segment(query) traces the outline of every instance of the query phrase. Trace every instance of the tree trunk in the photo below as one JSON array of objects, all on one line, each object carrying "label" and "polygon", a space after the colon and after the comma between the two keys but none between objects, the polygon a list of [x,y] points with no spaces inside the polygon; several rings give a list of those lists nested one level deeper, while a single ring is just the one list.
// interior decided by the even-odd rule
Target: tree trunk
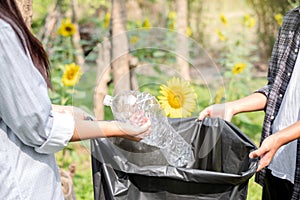
[{"label": "tree trunk", "polygon": [[103,103],[104,97],[108,92],[108,82],[111,80],[110,75],[111,70],[110,61],[110,51],[111,49],[109,39],[105,37],[102,43],[97,46],[99,51],[99,56],[97,60],[98,71],[97,72],[97,85],[94,92],[94,112],[97,120],[103,120],[104,118],[104,107]]},{"label": "tree trunk", "polygon": [[112,0],[112,35],[111,39],[112,45],[112,64],[114,83],[114,93],[116,94],[124,90],[130,90],[130,82],[129,59],[129,55],[128,40],[126,32],[126,21],[125,0]]},{"label": "tree trunk", "polygon": [[30,29],[31,25],[33,11],[32,8],[32,0],[16,0],[17,3],[21,12],[25,22],[28,28],[29,27]]},{"label": "tree trunk", "polygon": [[74,189],[73,178],[75,174],[76,166],[75,164],[71,164],[69,167],[69,171],[65,170],[61,168],[59,168],[59,170],[61,181],[62,189],[64,196],[64,200],[76,200],[76,195]]},{"label": "tree trunk", "polygon": [[204,33],[207,25],[205,24],[203,19],[204,3],[205,0],[198,0],[197,2],[193,2],[189,1],[188,10],[189,15],[189,19],[191,19],[193,13],[197,13],[195,17],[195,20],[197,23],[195,27],[196,28],[195,33],[194,35],[193,33],[193,38],[201,44],[204,44]]},{"label": "tree trunk", "polygon": [[259,46],[260,60],[264,61],[268,61],[271,55],[274,42],[278,33],[279,25],[275,22],[274,17],[275,14],[279,14],[279,13],[283,14],[287,12],[287,11],[291,9],[291,3],[296,2],[298,1],[291,1],[281,0],[247,0],[247,1],[253,9],[257,17],[258,27],[257,25],[258,44]]},{"label": "tree trunk", "polygon": [[176,25],[177,25],[178,38],[177,39],[177,63],[180,68],[181,75],[183,79],[189,81],[191,80],[190,76],[189,63],[189,54],[188,43],[188,39],[186,35],[186,31],[188,26],[188,18],[187,20],[188,14],[188,4],[187,0],[176,0],[176,5],[177,21]]},{"label": "tree trunk", "polygon": [[56,0],[53,5],[49,8],[47,16],[45,21],[45,25],[41,28],[40,34],[39,32],[39,37],[44,45],[45,45],[49,42],[49,38],[50,40],[52,39],[51,36],[52,36],[58,22],[62,17],[61,5],[62,1],[60,0]]},{"label": "tree trunk", "polygon": [[78,1],[76,0],[72,0],[72,12],[73,20],[72,20],[76,28],[76,30],[75,34],[74,34],[72,39],[73,39],[74,48],[76,49],[76,63],[80,66],[81,66],[84,72],[87,69],[84,69],[84,56],[83,50],[80,44],[80,40],[81,40],[79,27],[78,22],[77,11],[79,10],[78,5]]}]

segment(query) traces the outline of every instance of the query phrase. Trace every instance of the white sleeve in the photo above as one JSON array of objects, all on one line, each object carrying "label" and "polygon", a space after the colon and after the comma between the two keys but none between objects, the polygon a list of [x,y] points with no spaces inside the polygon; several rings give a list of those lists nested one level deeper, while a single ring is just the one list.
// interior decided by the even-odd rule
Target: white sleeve
[{"label": "white sleeve", "polygon": [[54,153],[60,150],[67,145],[72,136],[74,131],[75,123],[72,115],[68,113],[61,113],[52,111],[52,113],[50,116],[46,129],[46,135],[47,139],[40,147],[36,147],[35,150],[40,153]]}]

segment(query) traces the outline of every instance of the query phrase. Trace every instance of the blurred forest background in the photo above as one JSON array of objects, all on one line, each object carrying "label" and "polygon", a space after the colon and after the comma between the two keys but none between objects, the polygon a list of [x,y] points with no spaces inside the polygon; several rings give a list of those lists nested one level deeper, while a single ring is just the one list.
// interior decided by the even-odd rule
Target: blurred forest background
[{"label": "blurred forest background", "polygon": [[[265,84],[268,64],[273,44],[282,22],[283,15],[290,9],[298,6],[296,0],[134,0],[18,0],[28,24],[37,37],[41,40],[49,55],[52,66],[52,75],[53,91],[49,91],[53,103],[64,105],[73,105],[81,107],[99,119],[113,119],[109,108],[104,108],[102,102],[105,94],[115,94],[123,90],[136,89],[149,92],[155,96],[162,95],[161,85],[167,84],[172,77],[178,77],[192,87],[197,96],[195,106],[188,116],[196,117],[203,108],[213,103],[219,103],[236,99],[251,93]],[[72,143],[65,149],[57,154],[57,161],[61,168],[71,171],[74,183],[74,188],[77,199],[93,199],[92,175],[88,142]],[[234,117],[232,121],[258,145],[264,112],[241,114]],[[261,195],[261,188],[250,179],[248,200],[259,200]]]}]

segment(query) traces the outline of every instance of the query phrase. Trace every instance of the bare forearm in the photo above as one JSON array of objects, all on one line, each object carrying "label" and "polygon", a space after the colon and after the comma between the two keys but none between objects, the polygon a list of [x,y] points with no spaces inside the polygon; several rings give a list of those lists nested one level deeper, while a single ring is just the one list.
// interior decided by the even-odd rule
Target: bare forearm
[{"label": "bare forearm", "polygon": [[296,139],[300,138],[300,121],[299,121],[276,133],[275,134],[278,139],[279,146],[285,145],[286,144]]},{"label": "bare forearm", "polygon": [[72,139],[71,137],[71,141],[77,141],[95,138],[109,137],[116,136],[121,136],[124,134],[118,127],[115,123],[114,121],[92,121],[80,120],[76,120],[75,125],[75,129]]},{"label": "bare forearm", "polygon": [[116,121],[100,121],[94,120],[96,121],[86,120],[86,118],[90,115],[77,107],[69,106],[59,106],[53,105],[53,110],[57,112],[66,112],[72,114],[75,122],[75,126],[73,135],[70,141],[77,141],[96,138],[107,137],[120,137],[125,138],[136,141],[140,140],[142,135],[148,133],[151,127],[151,123],[148,119],[143,122],[141,126],[137,126]]},{"label": "bare forearm", "polygon": [[234,115],[238,114],[238,113],[254,111],[263,110],[266,105],[267,100],[266,96],[260,93],[255,93],[241,99],[229,102],[222,104],[218,104],[212,105],[206,108],[199,113],[199,118],[197,119],[202,120],[206,117],[219,117],[225,120],[230,121]]},{"label": "bare forearm", "polygon": [[253,93],[253,94],[235,101],[229,102],[228,101],[228,105],[232,108],[233,115],[240,113],[245,112],[257,111],[262,110],[265,108],[267,100],[266,96],[260,93]]},{"label": "bare forearm", "polygon": [[[93,121],[85,120],[85,117],[89,115],[82,110],[72,106],[71,106],[52,105],[52,110],[56,112],[60,112],[64,113],[66,112],[73,115],[73,117],[75,121],[75,126],[73,135],[71,139],[71,141],[77,141],[95,138],[104,137],[109,137],[113,130],[108,129],[109,125],[113,122],[103,121]],[[104,130],[110,130],[108,133],[103,131]]]},{"label": "bare forearm", "polygon": [[249,154],[249,157],[252,158],[260,157],[259,165],[257,169],[257,171],[259,171],[265,167],[269,165],[277,151],[280,147],[290,142],[299,138],[300,138],[300,121],[298,121],[290,126],[276,133],[271,135],[264,140],[260,148],[254,151]]},{"label": "bare forearm", "polygon": [[76,141],[95,138],[108,137],[120,137],[128,139],[135,141],[139,141],[146,135],[150,133],[151,128],[151,124],[150,120],[145,121],[145,123],[140,126],[137,126],[129,124],[116,121],[94,121],[78,120],[76,121],[75,122],[75,129],[72,139],[71,137],[71,141]]}]

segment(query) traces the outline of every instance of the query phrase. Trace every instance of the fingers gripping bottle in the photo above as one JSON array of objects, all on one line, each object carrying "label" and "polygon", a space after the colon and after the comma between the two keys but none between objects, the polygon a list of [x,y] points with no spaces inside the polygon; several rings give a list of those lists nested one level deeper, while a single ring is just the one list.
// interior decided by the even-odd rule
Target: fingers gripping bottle
[{"label": "fingers gripping bottle", "polygon": [[194,161],[194,158],[191,145],[186,142],[174,129],[169,123],[168,120],[160,106],[160,105],[156,98],[148,93],[144,92],[132,91],[125,91],[113,97],[108,95],[107,94],[104,100],[104,104],[111,107],[114,117],[116,120],[137,125],[132,119],[133,116],[138,113],[141,114],[141,113],[151,121],[151,133],[144,137],[141,141],[146,144],[160,148],[161,151],[166,159],[170,165],[177,167],[183,167]]}]

